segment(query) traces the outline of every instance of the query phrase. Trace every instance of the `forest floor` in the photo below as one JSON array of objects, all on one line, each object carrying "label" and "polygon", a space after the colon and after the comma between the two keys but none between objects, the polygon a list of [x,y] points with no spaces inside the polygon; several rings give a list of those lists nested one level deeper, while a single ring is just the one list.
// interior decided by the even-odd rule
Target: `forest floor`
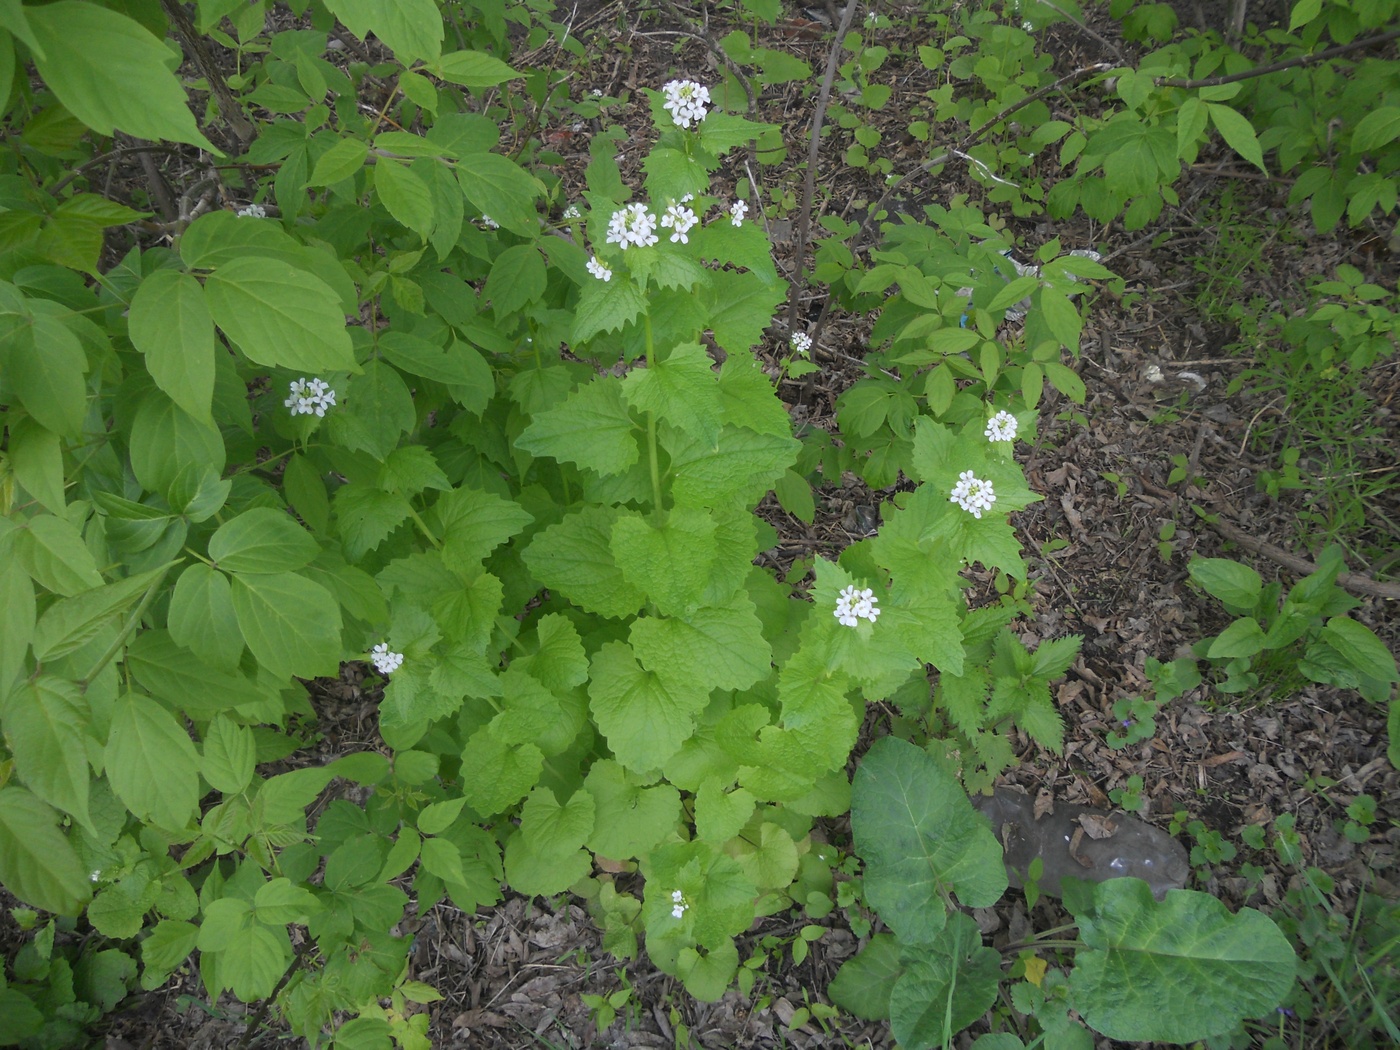
[{"label": "forest floor", "polygon": [[[1162,710],[1152,740],[1115,751],[1105,745],[1115,700],[1144,692],[1146,658],[1170,660],[1230,622],[1220,606],[1189,583],[1186,563],[1194,556],[1233,556],[1289,587],[1300,575],[1273,556],[1316,557],[1307,523],[1329,509],[1307,490],[1269,499],[1257,479],[1277,462],[1266,432],[1290,407],[1230,386],[1252,362],[1220,315],[1224,298],[1287,313],[1302,303],[1305,279],[1349,262],[1377,284],[1394,287],[1400,268],[1381,237],[1364,228],[1319,238],[1304,218],[1283,209],[1287,185],[1255,177],[1230,153],[1204,157],[1176,184],[1182,202],[1146,230],[1005,216],[1009,232],[1028,254],[1057,235],[1066,248],[1094,248],[1127,284],[1124,298],[1095,294],[1076,367],[1088,391],[1082,406],[1052,394],[1042,405],[1037,440],[1017,447],[1031,487],[1045,499],[1013,517],[1031,566],[1033,614],[1018,626],[1026,642],[1082,633],[1083,651],[1055,694],[1067,727],[1064,755],[1054,756],[1026,740],[1007,780],[1070,802],[1108,805],[1107,792],[1140,775],[1150,821],[1163,826],[1180,810],[1239,847],[1239,856],[1192,883],[1234,908],[1279,906],[1299,872],[1240,842],[1240,829],[1292,813],[1306,860],[1334,878],[1333,906],[1350,916],[1361,892],[1400,893],[1400,774],[1385,761],[1385,712],[1349,691],[1311,686],[1245,703],[1199,686]],[[441,1048],[646,1047],[763,1048],[894,1045],[886,1025],[849,1018],[786,1027],[797,1009],[820,1000],[839,966],[860,946],[840,908],[821,922],[830,928],[799,966],[782,949],[769,954],[750,997],[699,1003],[642,957],[625,963],[607,955],[580,901],[507,897],[471,916],[443,903],[412,923],[411,977],[434,984],[446,998],[430,1007],[432,1043]],[[638,89],[681,76],[713,81],[716,62],[699,36],[705,4],[637,24],[627,3],[575,8],[575,33],[599,58],[579,73],[575,99],[591,88],[635,100],[607,111],[629,127],[650,126]],[[109,1045],[159,1049],[240,1046],[251,1009],[227,1000],[210,1007],[191,971],[113,1017]],[[764,504],[782,542],[769,556],[783,563],[815,552],[831,556],[866,533],[886,497],[850,477],[823,486],[812,525]],[[817,344],[821,373],[781,387],[799,426],[834,428],[834,399],[859,377],[873,317],[832,314]],[[360,686],[361,668],[349,664],[341,680],[315,683],[321,749],[328,754],[381,746],[375,727],[376,693]],[[798,186],[816,91],[810,83],[771,89],[758,99],[758,118],[783,125],[791,148],[787,164],[756,173],[764,185]],[[883,113],[886,145],[905,142],[906,105],[929,87],[897,5],[888,5],[890,61],[880,74],[896,91]],[[880,177],[842,163],[851,133],[834,128],[822,144],[818,207],[848,214],[880,196]],[[1372,371],[1372,394],[1384,436],[1365,445],[1366,469],[1393,466],[1400,446],[1400,366],[1394,358]],[[1353,535],[1347,569],[1366,575],[1365,553],[1396,549],[1400,502],[1393,487],[1370,496],[1375,524]],[[1014,930],[1050,928],[1066,919],[1056,900],[1043,900],[1027,913],[1024,896],[1013,890],[982,923],[994,945]],[[558,172],[568,186],[580,186],[592,127],[563,124],[540,130],[566,162]],[[1063,24],[1047,31],[1047,51],[1065,71],[1109,57],[1092,37]],[[790,18],[762,41],[824,67],[830,34]],[[965,168],[949,167],[905,191],[919,204],[984,193]],[[1395,650],[1400,634],[1400,602],[1362,595],[1356,615]],[[1370,840],[1356,845],[1338,832],[1344,806],[1363,791],[1380,803]],[[739,949],[745,959],[770,935],[788,938],[808,919],[778,914],[758,921]],[[607,995],[632,989],[613,1024],[598,1032],[581,994]],[[791,222],[770,221],[780,267],[792,260]],[[788,333],[775,328],[764,352],[776,375]],[[835,843],[849,845],[849,824],[831,820],[822,830]],[[1251,890],[1239,869],[1246,862],[1262,866],[1265,877]],[[1288,1021],[1288,1045],[1323,1045]],[[535,53],[525,64],[572,63],[570,56]],[[245,1045],[272,1046],[279,1034],[266,1029]],[[1100,11],[1096,31],[1116,39],[1116,26]],[[1245,226],[1257,236],[1243,256],[1237,250]],[[895,159],[896,172],[918,166],[913,155]],[[992,597],[991,580],[971,576],[981,594]],[[891,713],[873,708],[866,732]],[[731,29],[712,14],[714,38]]]}]

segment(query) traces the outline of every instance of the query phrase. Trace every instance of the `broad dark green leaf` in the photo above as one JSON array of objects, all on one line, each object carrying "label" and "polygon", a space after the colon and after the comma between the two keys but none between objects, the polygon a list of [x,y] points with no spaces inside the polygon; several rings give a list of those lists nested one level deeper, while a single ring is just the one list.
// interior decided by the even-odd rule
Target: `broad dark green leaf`
[{"label": "broad dark green leaf", "polygon": [[200,562],[186,567],[174,587],[167,619],[171,637],[180,645],[189,649],[212,668],[232,672],[237,666],[244,647],[233,606],[228,576]]},{"label": "broad dark green leaf", "polygon": [[116,794],[137,817],[161,827],[174,830],[182,829],[195,816],[199,797],[198,755],[188,734],[170,713],[151,698],[129,694],[116,701],[104,759],[108,780]]},{"label": "broad dark green leaf", "polygon": [[203,289],[193,277],[180,271],[167,269],[155,272],[140,283],[132,299],[128,321],[128,331],[133,345],[145,356],[147,368],[157,385],[178,405],[199,422],[210,422],[215,375],[215,336],[213,319],[205,302]]},{"label": "broad dark green leaf", "polygon": [[84,868],[68,839],[57,827],[58,813],[29,792],[19,787],[0,788],[0,882],[24,904],[61,914],[76,915],[81,905],[91,898],[91,884]]},{"label": "broad dark green leaf", "polygon": [[34,657],[40,661],[56,660],[83,647],[114,619],[135,604],[159,577],[163,577],[173,562],[159,568],[65,598],[48,607],[38,621],[33,636]]},{"label": "broad dark green leaf", "polygon": [[89,815],[89,776],[86,735],[87,717],[85,701],[74,682],[44,674],[12,692],[3,705],[4,729],[20,778],[38,797],[72,816],[80,823],[96,833]]},{"label": "broad dark green leaf", "polygon": [[228,572],[265,573],[294,571],[304,566],[317,556],[321,548],[316,540],[285,511],[267,507],[259,507],[248,510],[222,524],[209,541],[208,552],[216,567]]},{"label": "broad dark green leaf", "polygon": [[903,954],[905,970],[895,983],[889,1002],[891,1029],[902,1047],[912,1050],[924,1050],[947,1045],[954,1035],[981,1017],[995,1000],[1001,977],[999,953],[982,945],[981,933],[971,915],[953,911],[946,926],[931,944],[921,944]]},{"label": "broad dark green leaf", "polygon": [[253,655],[277,677],[286,679],[294,676],[307,677],[338,674],[341,655],[341,620],[339,607],[335,599],[324,587],[294,573],[241,574],[233,578],[232,601],[240,630]]},{"label": "broad dark green leaf", "polygon": [[221,265],[205,282],[205,298],[214,321],[252,362],[271,367],[283,367],[315,374],[324,371],[358,371],[338,296],[322,279],[305,270],[273,258],[237,257]]}]

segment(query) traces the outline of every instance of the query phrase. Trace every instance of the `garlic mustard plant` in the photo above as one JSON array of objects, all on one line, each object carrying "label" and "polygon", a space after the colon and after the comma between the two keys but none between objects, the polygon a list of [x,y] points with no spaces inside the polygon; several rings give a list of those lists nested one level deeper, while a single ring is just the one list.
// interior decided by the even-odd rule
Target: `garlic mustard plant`
[{"label": "garlic mustard plant", "polygon": [[607,243],[616,244],[624,251],[630,246],[647,247],[657,244],[659,240],[655,233],[657,226],[657,218],[643,204],[634,202],[612,213],[609,223],[606,238]]},{"label": "garlic mustard plant", "polygon": [[263,218],[267,217],[267,213],[264,207],[259,204],[250,204],[237,210],[236,215],[241,218],[244,217]]},{"label": "garlic mustard plant", "polygon": [[688,243],[688,232],[699,220],[695,213],[683,203],[669,205],[660,220],[660,225],[673,231],[670,237],[672,243]]},{"label": "garlic mustard plant", "polygon": [[688,80],[672,80],[662,87],[665,98],[663,106],[671,114],[675,124],[680,127],[689,129],[692,125],[705,119],[711,99],[708,88],[694,81]]},{"label": "garlic mustard plant", "polygon": [[800,356],[805,358],[809,356],[812,345],[812,340],[810,336],[805,333],[799,332],[792,335],[790,342],[792,349]]},{"label": "garlic mustard plant", "polygon": [[379,673],[386,676],[396,671],[402,666],[404,658],[402,653],[390,651],[387,643],[379,643],[374,646],[370,653],[371,662]]},{"label": "garlic mustard plant", "polygon": [[689,905],[680,889],[672,890],[671,898],[672,902],[671,917],[678,920],[682,918]]},{"label": "garlic mustard plant", "polygon": [[731,223],[734,227],[742,227],[745,218],[749,209],[747,202],[742,200],[738,200],[729,208],[729,215]]},{"label": "garlic mustard plant", "polygon": [[336,394],[329,384],[318,378],[307,379],[301,378],[290,383],[290,395],[284,402],[284,406],[288,408],[293,416],[303,414],[324,417],[328,409],[336,405]]},{"label": "garlic mustard plant", "polygon": [[955,503],[979,520],[983,512],[990,509],[996,499],[991,481],[978,479],[971,470],[960,472],[959,478],[950,495],[950,502]]},{"label": "garlic mustard plant", "polygon": [[586,266],[587,270],[597,279],[606,282],[611,280],[613,273],[606,265],[599,261],[596,256],[592,256]]},{"label": "garlic mustard plant", "polygon": [[990,442],[1015,441],[1018,426],[1018,422],[1015,416],[1005,410],[1001,410],[991,417],[984,432]]},{"label": "garlic mustard plant", "polygon": [[878,600],[870,588],[861,590],[852,585],[847,585],[840,593],[833,614],[843,626],[856,627],[860,619],[865,619],[872,623],[876,621],[881,611],[878,607]]}]

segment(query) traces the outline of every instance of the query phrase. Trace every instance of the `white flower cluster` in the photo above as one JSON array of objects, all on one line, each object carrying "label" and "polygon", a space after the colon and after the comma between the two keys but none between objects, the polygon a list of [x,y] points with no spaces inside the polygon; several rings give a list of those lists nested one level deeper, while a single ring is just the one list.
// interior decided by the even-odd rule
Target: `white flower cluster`
[{"label": "white flower cluster", "polygon": [[799,332],[792,335],[790,342],[793,350],[800,356],[804,358],[808,357],[812,346],[812,340],[810,336],[805,333]]},{"label": "white flower cluster", "polygon": [[873,28],[878,25],[879,17],[875,11],[869,11],[865,18],[865,28]]},{"label": "white flower cluster", "polygon": [[663,107],[670,113],[675,124],[683,128],[690,128],[692,123],[704,120],[711,100],[708,89],[696,82],[688,80],[673,80],[664,85],[663,90],[665,97]]},{"label": "white flower cluster", "polygon": [[238,209],[236,213],[236,217],[244,217],[265,218],[267,215],[265,208],[259,204],[250,204],[245,207]]},{"label": "white flower cluster", "polygon": [[730,207],[729,213],[731,222],[734,227],[741,227],[748,211],[748,203],[740,199]]},{"label": "white flower cluster", "polygon": [[480,220],[481,224],[488,229],[493,230],[499,229],[499,223],[489,216],[490,215],[483,214]]},{"label": "white flower cluster", "polygon": [[853,586],[847,586],[841,591],[833,614],[843,626],[856,627],[861,617],[875,623],[881,611],[877,605],[878,600],[871,589],[858,590]]},{"label": "white flower cluster", "polygon": [[1005,410],[1000,410],[988,422],[984,433],[990,442],[1006,441],[1015,441],[1018,426],[1018,422],[1014,416]]},{"label": "white flower cluster", "polygon": [[605,282],[610,281],[613,275],[613,271],[600,261],[598,260],[596,256],[592,256],[586,266],[589,272],[596,278]]},{"label": "white flower cluster", "polygon": [[976,478],[972,470],[961,472],[958,482],[951,492],[950,501],[955,503],[979,520],[983,511],[991,508],[995,500],[994,490],[991,482]]},{"label": "white flower cluster", "polygon": [[657,223],[656,217],[642,203],[632,203],[612,214],[609,223],[606,242],[617,244],[624,250],[633,245],[640,246],[654,246],[660,240],[655,234]]},{"label": "white flower cluster", "polygon": [[289,408],[292,415],[304,414],[324,417],[328,409],[335,406],[336,400],[335,392],[328,383],[318,378],[307,379],[303,377],[290,383],[290,395],[284,402],[285,407]]},{"label": "white flower cluster", "polygon": [[682,203],[669,205],[660,220],[660,226],[673,229],[670,239],[671,243],[688,243],[688,231],[699,221],[697,215]]},{"label": "white flower cluster", "polygon": [[677,919],[681,919],[689,906],[685,901],[683,893],[678,889],[672,892],[671,897],[673,904],[671,913],[673,918]]},{"label": "white flower cluster", "polygon": [[576,204],[570,204],[561,215],[564,220],[572,220],[581,218],[581,212]]},{"label": "white flower cluster", "polygon": [[371,651],[371,661],[376,669],[380,674],[387,675],[397,670],[403,664],[403,653],[390,652],[387,643],[378,643]]}]

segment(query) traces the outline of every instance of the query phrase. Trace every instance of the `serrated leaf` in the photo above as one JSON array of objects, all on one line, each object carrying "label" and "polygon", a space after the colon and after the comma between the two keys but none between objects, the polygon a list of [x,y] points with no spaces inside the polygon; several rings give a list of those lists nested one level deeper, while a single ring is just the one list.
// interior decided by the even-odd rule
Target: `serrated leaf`
[{"label": "serrated leaf", "polygon": [[588,659],[577,630],[572,622],[562,614],[550,613],[540,618],[536,628],[537,650],[528,656],[517,658],[510,666],[527,673],[553,692],[561,694],[585,682],[588,676]]},{"label": "serrated leaf", "polygon": [[327,421],[330,433],[334,439],[354,451],[365,451],[382,462],[398,444],[401,436],[415,427],[417,419],[412,396],[407,386],[394,368],[378,360],[372,360],[365,365],[363,374],[352,377],[347,387],[343,406],[338,405]]},{"label": "serrated leaf", "polygon": [[574,463],[605,476],[623,473],[637,461],[639,454],[632,433],[635,425],[624,401],[620,381],[610,377],[599,377],[575,391],[562,404],[536,414],[532,422],[515,441],[517,447],[536,456],[550,456],[561,461]]},{"label": "serrated leaf", "polygon": [[444,28],[442,14],[433,0],[401,0],[387,5],[374,0],[328,0],[325,6],[353,33],[365,40],[371,32],[393,51],[400,62],[406,66],[417,60],[434,62],[440,57]]},{"label": "serrated leaf", "polygon": [[761,341],[764,331],[772,324],[775,310],[787,293],[783,284],[754,281],[751,277],[732,271],[715,271],[710,274],[710,280],[702,289],[702,295],[716,342],[728,353],[743,353]]},{"label": "serrated leaf", "polygon": [[463,193],[482,213],[488,215],[501,226],[522,236],[533,237],[538,234],[538,216],[533,202],[542,189],[540,182],[506,157],[491,153],[464,153],[457,161],[457,177]]},{"label": "serrated leaf", "polygon": [[665,783],[647,787],[636,784],[620,763],[608,759],[599,759],[591,765],[584,786],[594,799],[595,815],[593,829],[585,844],[599,856],[620,860],[644,855],[672,832],[681,812],[681,798],[675,787]]},{"label": "serrated leaf", "polygon": [[340,140],[319,158],[306,185],[310,187],[329,186],[351,177],[363,169],[368,153],[368,146],[362,140],[355,138],[346,138]]},{"label": "serrated leaf", "polygon": [[618,331],[647,312],[647,299],[626,274],[618,273],[609,281],[592,279],[582,288],[575,312],[571,340],[577,344],[584,344],[600,333]]},{"label": "serrated leaf", "polygon": [[595,654],[590,669],[590,707],[593,717],[619,764],[640,773],[655,769],[673,755],[694,730],[695,718],[708,702],[709,689],[688,676],[672,674],[670,667],[655,671],[642,670],[629,646],[620,642],[608,642]]},{"label": "serrated leaf", "polygon": [[471,807],[483,816],[491,816],[503,811],[524,797],[538,780],[543,767],[543,754],[534,744],[522,741],[509,743],[501,739],[489,725],[479,729],[469,738],[462,755],[463,768],[471,773],[464,784],[463,795]]},{"label": "serrated leaf", "polygon": [[666,514],[664,520],[649,520],[634,512],[624,512],[613,527],[611,546],[614,559],[626,580],[649,597],[662,614],[681,613],[697,604],[706,588],[716,555],[715,523],[708,510],[676,507]]},{"label": "serrated leaf", "polygon": [[128,646],[124,659],[126,669],[145,689],[177,710],[203,721],[229,709],[264,704],[269,697],[262,688],[239,673],[215,670],[190,651],[179,646],[166,631],[148,630],[138,635]]},{"label": "serrated leaf", "polygon": [[610,534],[621,512],[613,508],[586,507],[536,535],[522,556],[532,575],[545,586],[557,591],[586,610],[603,616],[617,618],[634,615],[646,603],[646,595],[626,580],[612,555]]},{"label": "serrated leaf", "polygon": [[843,963],[828,988],[828,994],[833,1002],[853,1015],[866,1020],[889,1020],[889,1008],[891,992],[903,969],[899,959],[900,950],[898,940],[890,933],[878,933],[854,956]]},{"label": "serrated leaf", "polygon": [[547,281],[546,266],[538,248],[532,244],[512,246],[501,253],[493,262],[483,292],[484,297],[491,302],[494,315],[500,319],[516,314],[527,304],[540,298],[544,293]]},{"label": "serrated leaf", "polygon": [[282,367],[314,374],[325,371],[358,371],[337,294],[325,282],[308,271],[272,258],[240,257],[224,263],[205,281],[205,298],[214,321],[252,362],[271,367]]},{"label": "serrated leaf", "polygon": [[982,1016],[995,1000],[1002,976],[998,951],[982,945],[982,936],[973,917],[956,911],[949,916],[948,925],[931,944],[920,945],[918,952],[904,954],[905,969],[894,985],[889,1002],[891,1029],[902,1047],[930,1047],[949,1044],[953,1036]]},{"label": "serrated leaf", "polygon": [[622,381],[624,396],[634,410],[653,413],[685,431],[712,442],[717,436],[722,420],[722,406],[719,387],[710,357],[698,343],[677,345],[667,355],[649,361],[647,368],[634,368]]},{"label": "serrated leaf", "polygon": [[84,646],[94,638],[115,618],[137,601],[158,577],[163,576],[170,566],[166,566],[60,600],[49,607],[39,619],[34,632],[32,645],[36,659],[42,662],[55,660]]},{"label": "serrated leaf", "polygon": [[337,674],[342,653],[340,636],[341,622],[339,607],[334,598],[324,587],[294,573],[235,575],[231,596],[239,627],[247,645],[260,662],[279,678],[306,677]]},{"label": "serrated leaf", "polygon": [[193,277],[180,271],[167,269],[154,272],[139,284],[132,298],[128,320],[128,333],[133,345],[144,355],[147,368],[159,388],[195,420],[210,422],[215,376],[215,335],[213,318],[205,301],[203,289]]},{"label": "serrated leaf", "polygon": [[522,807],[520,829],[508,842],[504,857],[506,876],[513,889],[526,894],[550,896],[562,892],[579,879],[585,877],[591,868],[591,856],[580,848],[594,827],[594,804],[592,796],[585,790],[576,791],[562,807],[548,788],[535,787]]},{"label": "serrated leaf", "polygon": [[675,499],[677,503],[698,506],[715,506],[735,502],[753,506],[796,460],[800,445],[794,438],[775,434],[759,435],[749,431],[727,426],[722,428],[713,443],[666,427],[664,433],[664,443],[670,455]]},{"label": "serrated leaf", "polygon": [[353,561],[359,561],[367,552],[376,548],[392,533],[411,516],[412,509],[407,499],[399,493],[386,492],[378,487],[358,482],[352,482],[337,489],[332,501],[336,519],[336,529],[344,545],[346,557]]},{"label": "serrated leaf", "polygon": [[727,357],[719,372],[719,382],[723,423],[769,436],[788,437],[792,431],[791,420],[770,379],[751,355],[732,354]]},{"label": "serrated leaf", "polygon": [[443,555],[450,565],[459,566],[478,564],[486,559],[494,549],[534,521],[533,516],[517,504],[494,494],[462,486],[445,493],[433,507],[434,518],[443,526]]},{"label": "serrated leaf", "polygon": [[724,605],[700,607],[682,616],[663,618],[652,616],[634,621],[629,639],[643,667],[692,684],[696,688],[746,689],[770,673],[772,653],[751,600],[741,591]]},{"label": "serrated leaf", "polygon": [[151,699],[129,694],[116,702],[104,758],[107,777],[118,797],[138,818],[172,830],[182,829],[196,813],[198,798],[198,755],[187,733],[171,714]]},{"label": "serrated leaf", "polygon": [[30,792],[18,787],[0,788],[0,882],[23,903],[60,914],[76,915],[82,904],[91,898],[91,886],[84,868],[66,836],[57,827],[58,814]]}]

